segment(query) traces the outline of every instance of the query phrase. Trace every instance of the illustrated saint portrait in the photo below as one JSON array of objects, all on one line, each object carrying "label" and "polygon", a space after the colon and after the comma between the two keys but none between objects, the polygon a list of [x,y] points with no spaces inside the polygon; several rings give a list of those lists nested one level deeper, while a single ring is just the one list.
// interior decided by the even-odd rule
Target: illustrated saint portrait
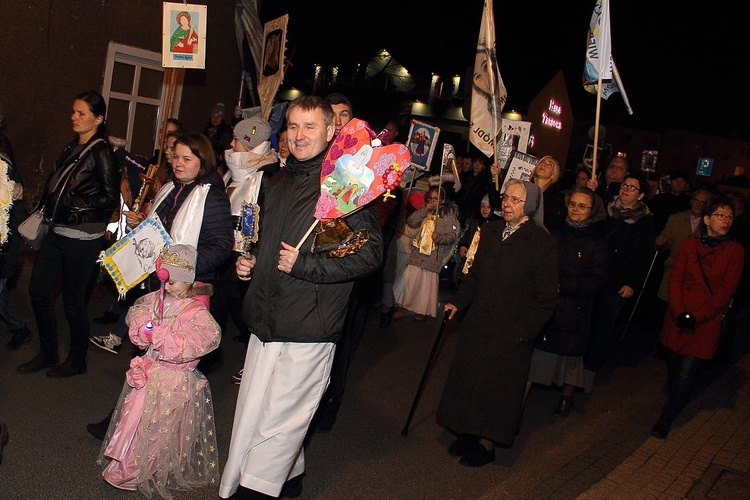
[{"label": "illustrated saint portrait", "polygon": [[198,52],[198,34],[192,26],[192,21],[191,14],[186,11],[181,11],[176,15],[177,27],[172,34],[170,41],[170,51],[176,53],[188,53],[192,54]]}]

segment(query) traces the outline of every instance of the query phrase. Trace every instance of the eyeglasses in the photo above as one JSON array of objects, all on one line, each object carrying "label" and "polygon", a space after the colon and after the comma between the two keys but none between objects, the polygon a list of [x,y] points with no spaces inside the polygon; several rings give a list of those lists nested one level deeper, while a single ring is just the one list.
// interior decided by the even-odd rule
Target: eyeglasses
[{"label": "eyeglasses", "polygon": [[507,200],[513,203],[513,204],[517,204],[527,201],[516,196],[511,196],[503,194],[502,196],[501,194],[501,198],[503,201]]},{"label": "eyeglasses", "polygon": [[425,199],[427,200],[425,201],[430,202],[437,201],[440,199],[437,197],[429,197]]},{"label": "eyeglasses", "polygon": [[691,203],[695,203],[697,204],[704,205],[708,203],[708,201],[700,200],[701,199],[697,199],[693,198],[695,199],[691,199]]},{"label": "eyeglasses", "polygon": [[573,208],[577,208],[583,210],[592,208],[592,206],[586,205],[582,203],[572,202],[572,201],[568,203],[568,207]]},{"label": "eyeglasses", "polygon": [[639,188],[635,186],[630,184],[622,183],[620,187],[621,190],[625,190],[633,192],[637,192],[641,190]]},{"label": "eyeglasses", "polygon": [[734,218],[734,216],[729,214],[717,213],[713,213],[712,216],[716,216],[717,219],[721,221],[728,220],[726,221],[732,222]]}]

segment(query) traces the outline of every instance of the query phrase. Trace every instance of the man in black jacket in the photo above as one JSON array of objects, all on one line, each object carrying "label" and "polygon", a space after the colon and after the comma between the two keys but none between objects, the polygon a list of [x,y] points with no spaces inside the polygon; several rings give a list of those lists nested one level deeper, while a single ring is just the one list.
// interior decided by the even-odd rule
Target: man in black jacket
[{"label": "man in black jacket", "polygon": [[240,279],[251,280],[244,302],[244,317],[251,333],[236,408],[228,459],[225,465],[219,492],[220,497],[229,498],[242,486],[242,498],[266,498],[279,496],[283,486],[300,491],[304,464],[303,442],[311,419],[328,384],[336,344],[340,338],[353,280],[376,271],[382,259],[382,238],[375,209],[371,206],[352,213],[345,220],[353,231],[365,230],[370,238],[355,252],[342,257],[331,257],[328,252],[312,253],[310,229],[317,222],[313,216],[320,193],[321,168],[329,142],[334,136],[333,109],[317,96],[306,96],[293,101],[287,109],[287,131],[291,155],[283,171],[268,179],[260,229],[262,236],[250,256],[237,259],[236,270]]}]

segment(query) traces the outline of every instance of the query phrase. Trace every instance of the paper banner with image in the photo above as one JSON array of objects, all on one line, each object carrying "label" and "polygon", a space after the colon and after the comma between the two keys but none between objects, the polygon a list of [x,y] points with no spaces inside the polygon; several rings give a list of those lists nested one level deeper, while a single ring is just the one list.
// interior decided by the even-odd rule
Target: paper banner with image
[{"label": "paper banner with image", "polygon": [[153,215],[145,220],[126,235],[100,254],[98,261],[107,271],[113,280],[120,296],[124,296],[126,292],[148,277],[156,268],[155,263],[163,247],[172,245],[172,240],[157,215]]},{"label": "paper banner with image", "polygon": [[437,142],[440,130],[439,128],[416,120],[412,120],[409,131],[407,145],[411,154],[411,163],[421,170],[429,170],[433,155],[437,146]]},{"label": "paper banner with image", "polygon": [[508,170],[500,190],[502,194],[505,190],[505,186],[510,179],[516,179],[529,181],[533,171],[540,159],[519,151],[514,151],[510,160]]},{"label": "paper banner with image", "polygon": [[513,151],[519,151],[523,153],[527,151],[531,127],[531,122],[507,119],[502,119],[501,131],[497,141],[497,158],[501,169],[507,168]]},{"label": "paper banner with image", "polygon": [[394,196],[387,193],[401,182],[403,174],[409,167],[410,155],[405,145],[396,143],[385,146],[372,146],[373,133],[365,121],[355,118],[346,124],[335,138],[324,159],[321,170],[321,191],[314,217],[319,220],[328,220],[343,217],[363,207],[381,195]]},{"label": "paper banner with image", "polygon": [[163,2],[162,60],[162,66],[166,68],[192,68],[205,69],[206,47],[207,6],[179,3]]},{"label": "paper banner with image", "polygon": [[279,87],[283,80],[285,70],[284,63],[284,56],[286,44],[286,34],[289,15],[284,15],[264,24],[263,45],[262,66],[259,71],[258,92],[261,104],[263,119],[269,120],[275,97]]}]

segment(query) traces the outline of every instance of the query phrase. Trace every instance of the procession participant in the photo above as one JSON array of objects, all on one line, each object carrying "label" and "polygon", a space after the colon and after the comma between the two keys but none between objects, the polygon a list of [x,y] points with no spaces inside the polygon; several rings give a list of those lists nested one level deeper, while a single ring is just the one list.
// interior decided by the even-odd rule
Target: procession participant
[{"label": "procession participant", "polygon": [[346,221],[353,231],[366,230],[370,238],[353,252],[342,257],[333,257],[327,252],[312,253],[307,230],[312,222],[320,192],[321,168],[329,142],[334,137],[333,110],[319,96],[303,96],[290,103],[285,116],[291,152],[285,168],[267,180],[259,244],[247,257],[239,256],[236,266],[238,277],[250,281],[244,305],[244,318],[251,333],[235,413],[229,452],[219,491],[219,497],[230,498],[241,486],[250,498],[280,495],[284,484],[301,492],[304,463],[303,443],[311,421],[328,383],[336,343],[340,337],[353,280],[376,271],[382,260],[382,240],[375,209],[371,205],[347,216]]}]

